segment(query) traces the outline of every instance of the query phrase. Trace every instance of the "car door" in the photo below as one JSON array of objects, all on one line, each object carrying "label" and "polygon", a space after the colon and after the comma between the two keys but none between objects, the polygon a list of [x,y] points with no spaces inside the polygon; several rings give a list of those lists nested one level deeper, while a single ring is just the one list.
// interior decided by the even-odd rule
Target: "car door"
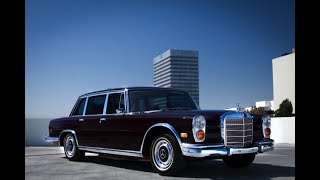
[{"label": "car door", "polygon": [[115,149],[133,149],[128,141],[128,137],[135,135],[129,129],[134,127],[128,121],[126,113],[126,109],[125,92],[116,92],[114,93],[109,93],[107,102],[105,120],[101,121],[99,129],[99,147]]},{"label": "car door", "polygon": [[101,135],[100,130],[100,124],[101,118],[103,121],[104,116],[104,112],[107,96],[107,94],[103,94],[101,95],[95,95],[87,97],[86,103],[83,116],[78,120],[79,122],[78,128],[76,130],[79,146],[98,147],[99,147],[99,142],[98,144]]}]

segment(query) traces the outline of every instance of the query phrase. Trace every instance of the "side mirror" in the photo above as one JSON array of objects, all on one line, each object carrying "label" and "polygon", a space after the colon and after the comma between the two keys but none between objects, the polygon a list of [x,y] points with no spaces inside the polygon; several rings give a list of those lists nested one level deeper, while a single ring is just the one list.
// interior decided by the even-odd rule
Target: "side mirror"
[{"label": "side mirror", "polygon": [[117,108],[116,111],[117,114],[122,113],[124,113],[125,108]]}]

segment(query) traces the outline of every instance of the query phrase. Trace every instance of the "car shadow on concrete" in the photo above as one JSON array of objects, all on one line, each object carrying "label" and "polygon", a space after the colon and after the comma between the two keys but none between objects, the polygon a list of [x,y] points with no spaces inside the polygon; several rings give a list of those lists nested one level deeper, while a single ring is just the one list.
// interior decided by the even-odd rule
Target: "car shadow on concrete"
[{"label": "car shadow on concrete", "polygon": [[[225,165],[222,160],[205,160],[203,161],[192,161],[188,162],[187,167],[174,176],[176,177],[199,178],[222,179],[235,179],[239,180],[244,179],[270,179],[282,177],[295,177],[295,167],[276,166],[268,164],[252,163],[249,167],[245,168],[230,168]],[[152,168],[150,162],[146,161],[134,161],[126,159],[121,159],[109,158],[97,156],[86,156],[82,162],[87,163],[92,163],[121,168],[138,171],[155,173]]]},{"label": "car shadow on concrete", "polygon": [[224,179],[238,179],[236,180],[243,179],[270,179],[282,177],[295,177],[295,167],[289,167],[270,165],[271,164],[252,163],[249,167],[243,168],[230,168],[225,165],[222,160],[209,160],[205,161],[193,162],[188,164],[187,168],[180,172],[177,176],[181,177],[198,178]]}]

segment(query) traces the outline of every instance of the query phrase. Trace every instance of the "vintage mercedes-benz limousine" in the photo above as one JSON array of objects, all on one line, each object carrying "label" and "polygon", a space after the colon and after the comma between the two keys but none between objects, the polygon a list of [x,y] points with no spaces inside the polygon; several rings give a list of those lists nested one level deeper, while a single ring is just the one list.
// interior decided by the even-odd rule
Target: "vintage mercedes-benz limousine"
[{"label": "vintage mercedes-benz limousine", "polygon": [[87,152],[137,157],[149,159],[155,171],[162,175],[171,175],[182,169],[185,163],[190,159],[221,158],[230,167],[246,167],[252,163],[256,154],[272,150],[274,149],[273,141],[270,137],[270,131],[271,120],[269,116],[258,114],[251,114],[244,112],[220,110],[200,110],[188,93],[179,89],[148,87],[132,87],[124,88],[110,89],[88,93],[80,96],[71,112],[69,117],[60,118],[52,120],[49,125],[49,135],[45,137],[48,142],[55,142],[64,147],[66,157],[70,160],[81,160]]}]

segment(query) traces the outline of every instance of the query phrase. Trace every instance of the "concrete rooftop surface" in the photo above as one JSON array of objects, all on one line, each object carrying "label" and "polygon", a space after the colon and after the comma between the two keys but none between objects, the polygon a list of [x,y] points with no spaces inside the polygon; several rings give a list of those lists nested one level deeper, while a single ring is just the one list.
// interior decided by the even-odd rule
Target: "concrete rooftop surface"
[{"label": "concrete rooftop surface", "polygon": [[215,160],[195,161],[188,164],[186,168],[174,177],[167,177],[161,176],[154,172],[150,163],[145,161],[138,161],[100,157],[96,154],[90,153],[86,153],[85,159],[81,162],[73,162],[66,159],[62,147],[25,147],[25,179],[35,180],[49,179],[57,179],[61,180],[68,179],[126,179],[140,179],[138,180],[151,179],[238,179],[295,179],[295,146],[288,144],[277,144],[274,151],[258,154],[252,164],[247,168],[234,169],[226,167],[222,160]]}]

